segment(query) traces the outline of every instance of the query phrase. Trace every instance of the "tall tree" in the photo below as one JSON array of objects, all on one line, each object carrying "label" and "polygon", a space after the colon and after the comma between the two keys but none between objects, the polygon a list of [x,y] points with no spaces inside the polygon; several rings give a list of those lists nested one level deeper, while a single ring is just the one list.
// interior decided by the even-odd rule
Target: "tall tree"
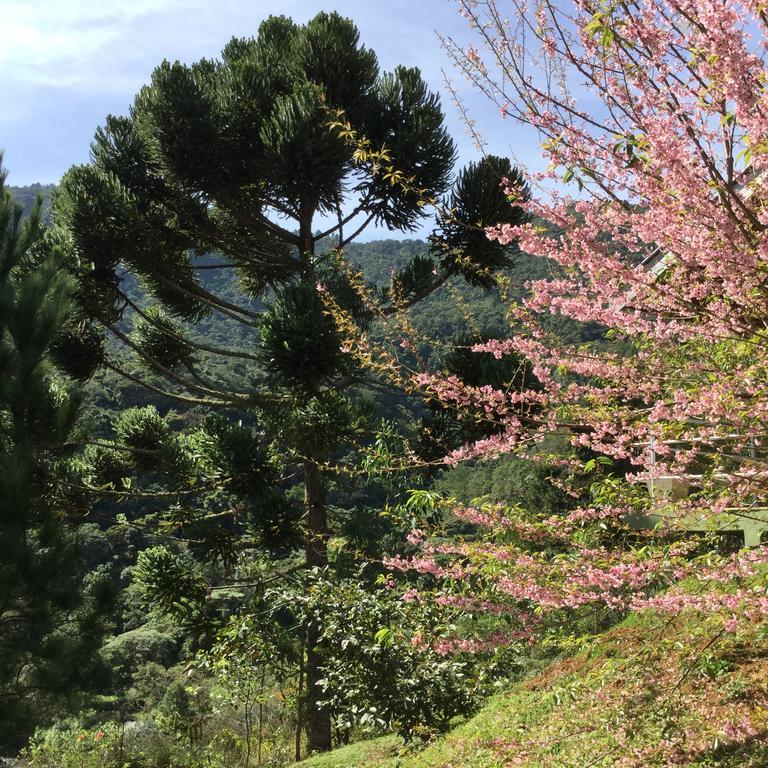
[{"label": "tall tree", "polygon": [[[501,178],[525,192],[523,181],[507,160],[490,157],[467,167],[450,186],[456,151],[446,131],[438,97],[428,90],[417,69],[402,67],[381,75],[374,52],[361,45],[355,24],[335,14],[321,13],[301,27],[286,17],[271,17],[260,26],[257,38],[233,38],[218,60],[202,60],[191,65],[163,62],[135,98],[129,117],[109,117],[96,134],[90,165],[72,168],[63,180],[54,215],[62,238],[77,259],[84,305],[152,371],[166,379],[165,393],[184,401],[219,408],[237,408],[254,412],[277,448],[303,472],[307,569],[327,566],[329,462],[354,433],[360,418],[346,390],[367,380],[343,346],[338,326],[326,307],[330,298],[364,328],[375,314],[414,303],[457,274],[475,284],[488,285],[491,273],[509,264],[515,250],[484,239],[481,228],[500,219],[513,224],[522,220],[521,209],[509,206]],[[445,207],[429,253],[418,257],[392,277],[392,286],[378,294],[375,308],[364,303],[342,253],[344,246],[373,223],[398,231],[412,231],[440,198]],[[305,625],[308,743],[311,751],[330,748],[330,714],[320,706],[320,662],[315,621]],[[191,337],[187,328],[213,311],[250,333],[246,350],[227,350]],[[126,291],[123,270],[137,276],[163,310],[140,307]],[[244,372],[237,381],[210,378],[211,361],[224,358],[239,362]],[[240,295],[217,288],[209,270],[236,270]],[[137,325],[131,336],[119,321],[131,313]],[[331,239],[336,250],[323,254],[317,243]],[[107,365],[136,378],[113,360]]]},{"label": "tall tree", "polygon": [[76,525],[87,509],[79,498],[68,493],[60,478],[73,451],[79,395],[60,370],[67,356],[81,375],[86,375],[84,347],[76,347],[83,328],[77,328],[72,280],[62,269],[60,254],[46,247],[40,222],[40,198],[26,219],[4,185],[5,173],[0,173],[0,752],[17,748],[39,720],[58,711],[56,706],[79,690],[88,690],[93,682],[96,653],[103,633],[99,615],[109,594],[109,580],[102,573],[87,574],[87,566]]},{"label": "tall tree", "polygon": [[[561,515],[509,505],[456,510],[457,515],[488,530],[488,540],[463,543],[425,540],[417,557],[392,562],[393,567],[444,575],[459,594],[439,600],[472,613],[506,615],[509,625],[494,637],[472,637],[473,643],[509,644],[538,637],[583,636],[586,619],[589,633],[629,611],[647,612],[632,628],[644,627],[649,646],[682,649],[685,669],[695,669],[704,655],[725,660],[734,646],[746,664],[763,654],[768,613],[765,534],[768,529],[766,308],[768,304],[768,98],[768,18],[764,4],[753,0],[535,0],[461,0],[461,11],[476,32],[477,48],[445,40],[456,61],[510,121],[533,130],[549,164],[548,183],[531,211],[560,230],[532,225],[488,228],[493,239],[519,238],[524,251],[551,263],[554,278],[533,281],[531,297],[509,311],[528,332],[515,338],[489,340],[474,349],[484,355],[524,354],[532,363],[542,391],[484,391],[438,374],[420,380],[453,406],[468,406],[499,423],[498,440],[466,444],[451,460],[515,451],[528,454],[552,432],[564,432],[574,445],[602,454],[583,463],[575,453],[569,466],[589,477],[591,501]],[[674,672],[668,685],[653,655],[639,651],[644,672],[630,676],[622,663],[621,701],[607,729],[589,728],[594,752],[581,750],[579,764],[691,765],[730,759],[744,765],[765,763],[765,705],[757,695],[729,701],[721,717],[711,718],[713,694]],[[601,344],[575,344],[547,332],[539,317],[545,312],[600,324],[610,330]],[[543,764],[530,749],[538,735],[512,742],[499,758]],[[637,736],[664,710],[664,736],[639,747]],[[718,534],[743,532],[745,548],[724,553]],[[536,421],[520,417],[519,406],[530,402],[541,405]],[[689,641],[680,627],[695,614],[696,641]],[[558,742],[578,736],[579,723]]]}]

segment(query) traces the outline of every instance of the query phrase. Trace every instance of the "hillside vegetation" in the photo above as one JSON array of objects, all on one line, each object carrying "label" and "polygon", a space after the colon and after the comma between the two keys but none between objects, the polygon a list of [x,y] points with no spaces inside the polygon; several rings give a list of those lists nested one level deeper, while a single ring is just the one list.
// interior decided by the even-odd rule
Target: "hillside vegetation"
[{"label": "hillside vegetation", "polygon": [[[657,618],[650,614],[630,618],[603,636],[596,637],[538,672],[535,664],[526,665],[527,678],[487,702],[478,714],[422,748],[404,747],[399,737],[390,735],[356,743],[299,763],[302,768],[498,768],[510,766],[564,768],[654,766],[719,766],[726,768],[759,768],[768,765],[768,661],[764,631],[724,633],[720,624],[689,616]],[[146,616],[130,589],[123,590],[126,616],[117,623],[102,653],[117,670],[124,663],[122,686],[133,695],[146,671],[169,683],[183,675],[190,656],[180,647],[180,636],[156,616]],[[560,511],[564,500],[547,478],[551,471],[510,456],[492,462],[464,465],[436,474],[434,489],[466,501],[479,497]],[[440,351],[441,343],[468,336],[504,336],[510,331],[504,300],[496,293],[452,281],[412,311],[413,326]],[[105,369],[88,383],[85,416],[96,435],[106,434],[116,412],[126,407],[153,405],[181,424],[195,415]],[[391,271],[428,249],[428,243],[418,240],[384,240],[355,244],[349,248],[350,260],[372,284],[385,284]],[[220,315],[210,314],[196,330],[199,339],[225,347],[248,350],[258,332],[233,325]],[[513,299],[525,295],[527,281],[543,277],[544,263],[522,253],[508,271]],[[134,535],[130,543],[112,541],[95,563],[113,562],[133,567],[135,549],[147,546]],[[550,328],[564,337],[585,341],[600,337],[600,328],[550,316]],[[206,287],[242,301],[232,272],[212,270],[205,274]],[[48,198],[51,186],[34,185],[11,190],[27,210],[38,193]],[[71,740],[84,733],[79,723],[45,738]],[[125,276],[127,291],[141,303],[145,300],[140,282]],[[391,396],[377,403],[383,414],[405,406]],[[234,382],[242,372],[234,366],[215,373]],[[163,698],[162,685],[156,692],[139,692],[148,702]],[[138,643],[129,665],[118,657]],[[47,766],[44,749],[39,746],[35,765]],[[353,503],[338,492],[334,499],[345,509]],[[117,696],[103,698],[106,709],[116,706]],[[62,750],[57,743],[49,749],[57,761]],[[92,526],[94,540],[105,538],[97,526]],[[120,733],[107,730],[107,735],[122,744]],[[121,505],[119,512],[133,514],[130,504]],[[289,735],[280,735],[282,750]],[[130,328],[129,315],[122,320]]]},{"label": "hillside vegetation", "polygon": [[304,768],[468,768],[564,768],[654,766],[761,768],[768,765],[768,654],[760,631],[727,636],[704,620],[685,615],[673,617],[634,616],[590,643],[585,649],[563,658],[493,699],[474,717],[420,751],[406,751],[398,741],[390,737],[360,743],[297,764]]},{"label": "hillside vegetation", "polygon": [[22,205],[24,215],[28,214],[39,195],[43,198],[43,213],[45,217],[50,212],[52,191],[56,188],[54,184],[45,184],[36,183],[26,186],[11,186],[7,187],[14,199]]}]

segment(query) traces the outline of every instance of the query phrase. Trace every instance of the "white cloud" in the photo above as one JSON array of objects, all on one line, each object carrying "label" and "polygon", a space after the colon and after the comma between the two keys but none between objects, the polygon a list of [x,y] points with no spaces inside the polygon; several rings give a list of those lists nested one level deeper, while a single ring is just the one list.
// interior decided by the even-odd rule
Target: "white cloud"
[{"label": "white cloud", "polygon": [[182,0],[41,0],[35,3],[0,0],[0,18],[4,19],[0,38],[0,80],[7,82],[21,82],[32,85],[76,86],[115,76],[114,68],[109,65],[108,55],[115,44],[124,45],[126,29],[139,20],[190,5]]}]

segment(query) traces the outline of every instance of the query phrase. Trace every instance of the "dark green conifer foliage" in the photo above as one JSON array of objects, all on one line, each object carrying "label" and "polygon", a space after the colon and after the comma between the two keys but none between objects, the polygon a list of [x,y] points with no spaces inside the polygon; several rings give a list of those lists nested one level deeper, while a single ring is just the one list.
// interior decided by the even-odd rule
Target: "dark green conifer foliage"
[{"label": "dark green conifer foliage", "polygon": [[[426,215],[423,197],[442,199],[457,215],[444,217],[432,238],[432,250],[394,276],[391,287],[380,294],[382,312],[420,300],[456,273],[485,285],[490,271],[508,264],[507,253],[486,245],[480,229],[487,224],[522,221],[523,212],[508,205],[500,184],[502,173],[519,182],[507,162],[492,158],[467,169],[450,192],[456,150],[446,131],[439,98],[428,90],[417,69],[403,67],[381,74],[375,54],[360,44],[356,26],[336,13],[321,13],[302,27],[282,16],[264,20],[255,38],[235,38],[226,46],[220,59],[187,64],[163,62],[136,97],[128,117],[109,117],[95,135],[91,164],[72,168],[63,180],[55,206],[55,224],[78,269],[83,306],[135,350],[146,366],[167,379],[169,393],[190,402],[254,410],[277,453],[302,468],[305,491],[306,561],[308,568],[327,567],[327,495],[331,474],[326,468],[336,451],[354,438],[361,417],[345,393],[350,384],[365,384],[366,376],[342,350],[336,324],[324,311],[318,289],[327,291],[363,325],[371,319],[336,262],[346,245],[373,221],[399,231],[412,231]],[[184,328],[214,311],[252,332],[252,343],[244,357],[252,369],[236,387],[208,379],[204,369],[205,357],[229,355],[186,336]],[[317,628],[311,620],[305,628],[308,740],[310,751],[330,748],[330,715],[319,706]],[[125,269],[140,277],[146,291],[164,310],[145,311],[131,336],[121,330],[120,321],[130,302],[121,279]],[[392,183],[376,159],[354,158],[355,147],[331,124],[341,111],[348,124],[376,150],[387,149],[392,165],[410,183]],[[211,290],[202,268],[236,269],[243,293],[239,298]],[[328,256],[317,253],[316,242],[330,237],[339,248]],[[318,215],[337,221],[318,233]]]},{"label": "dark green conifer foliage", "polygon": [[[20,746],[35,725],[56,714],[79,691],[92,690],[98,672],[97,653],[103,633],[100,616],[110,595],[109,580],[104,572],[86,573],[86,562],[75,525],[88,509],[59,483],[60,471],[70,454],[80,398],[54,363],[64,348],[83,349],[74,320],[73,282],[63,269],[58,254],[45,245],[40,220],[40,200],[22,222],[22,207],[14,203],[4,185],[5,174],[0,167],[0,756]],[[89,375],[87,358],[71,358],[79,375]]]}]

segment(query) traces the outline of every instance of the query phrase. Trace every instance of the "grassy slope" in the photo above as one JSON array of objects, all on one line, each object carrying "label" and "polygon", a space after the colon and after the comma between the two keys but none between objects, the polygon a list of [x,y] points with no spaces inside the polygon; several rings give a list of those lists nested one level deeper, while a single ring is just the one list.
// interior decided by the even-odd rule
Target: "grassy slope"
[{"label": "grassy slope", "polygon": [[361,743],[300,763],[301,768],[530,768],[578,768],[618,766],[718,766],[722,768],[766,768],[768,764],[768,643],[758,629],[735,635],[724,634],[714,621],[648,617],[631,619],[573,657],[554,663],[543,672],[490,701],[476,717],[417,753],[398,755],[398,742],[392,737]]}]

